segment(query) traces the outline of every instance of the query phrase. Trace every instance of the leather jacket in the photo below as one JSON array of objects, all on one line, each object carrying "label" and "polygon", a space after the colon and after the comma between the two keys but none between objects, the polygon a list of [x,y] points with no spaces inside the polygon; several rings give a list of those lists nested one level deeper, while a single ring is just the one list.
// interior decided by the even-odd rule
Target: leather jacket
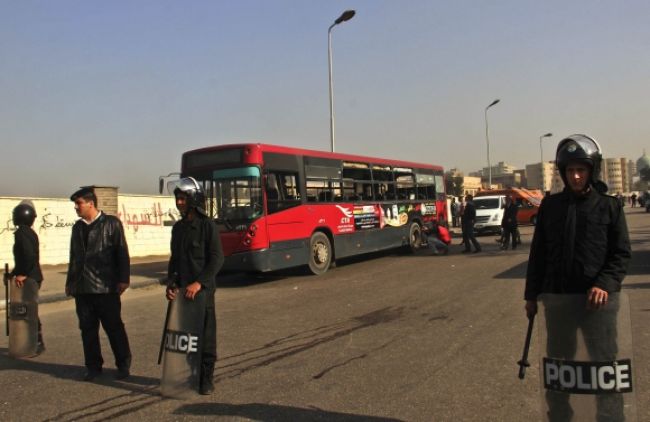
[{"label": "leather jacket", "polygon": [[[80,294],[96,294],[117,293],[117,283],[129,283],[130,277],[130,261],[128,247],[120,220],[114,216],[108,215],[102,212],[100,216],[88,226],[84,227],[87,223],[80,219],[74,225],[72,229],[69,266],[66,283],[66,289],[73,296]],[[84,244],[84,229],[88,229],[87,245]]]}]

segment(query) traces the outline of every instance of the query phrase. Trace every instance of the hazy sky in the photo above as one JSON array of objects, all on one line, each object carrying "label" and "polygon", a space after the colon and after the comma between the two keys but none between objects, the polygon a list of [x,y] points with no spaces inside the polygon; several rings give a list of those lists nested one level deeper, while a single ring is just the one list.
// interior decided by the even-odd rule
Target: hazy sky
[{"label": "hazy sky", "polygon": [[210,145],[251,141],[329,150],[327,28],[345,9],[357,9],[355,18],[333,29],[336,138],[337,151],[434,163],[471,172],[487,165],[484,108],[497,97],[502,101],[489,110],[491,159],[519,166],[539,161],[539,135],[553,131],[554,137],[545,140],[544,159],[551,160],[558,140],[574,132],[588,133],[600,141],[606,157],[625,157],[636,160],[650,143],[650,3],[646,1],[526,1],[473,1],[285,0],[176,1],[0,0],[0,138],[2,155],[0,196],[63,196],[86,184],[115,185],[124,193],[155,193],[159,176],[179,169],[182,151]]}]

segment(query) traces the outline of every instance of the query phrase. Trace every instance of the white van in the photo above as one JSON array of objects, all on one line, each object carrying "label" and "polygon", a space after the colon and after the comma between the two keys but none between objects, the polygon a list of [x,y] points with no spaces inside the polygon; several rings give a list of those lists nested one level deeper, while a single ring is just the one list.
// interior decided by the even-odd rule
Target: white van
[{"label": "white van", "polygon": [[478,234],[489,233],[501,234],[502,229],[501,224],[504,212],[506,200],[505,195],[495,195],[491,196],[485,196],[475,197],[473,200],[476,210],[476,217],[474,227],[474,229]]}]

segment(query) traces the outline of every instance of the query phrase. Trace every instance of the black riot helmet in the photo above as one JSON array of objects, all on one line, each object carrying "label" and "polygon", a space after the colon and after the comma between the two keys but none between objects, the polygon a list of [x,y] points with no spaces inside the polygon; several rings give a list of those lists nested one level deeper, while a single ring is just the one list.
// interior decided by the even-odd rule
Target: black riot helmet
[{"label": "black riot helmet", "polygon": [[180,193],[183,193],[186,197],[187,204],[189,208],[195,208],[197,212],[205,216],[207,216],[205,209],[205,195],[199,183],[193,177],[187,177],[177,180],[168,182],[167,187],[169,192],[176,196]]},{"label": "black riot helmet", "polygon": [[33,206],[27,203],[21,203],[15,207],[12,212],[13,222],[14,226],[20,226],[22,225],[31,227],[33,224],[37,215],[35,210]]},{"label": "black riot helmet", "polygon": [[568,186],[565,171],[569,162],[581,162],[591,167],[590,184],[602,192],[607,190],[606,186],[603,182],[599,180],[601,170],[602,154],[601,149],[597,141],[586,135],[580,134],[576,134],[568,137],[559,142],[556,153],[556,165],[558,169],[565,186]]}]

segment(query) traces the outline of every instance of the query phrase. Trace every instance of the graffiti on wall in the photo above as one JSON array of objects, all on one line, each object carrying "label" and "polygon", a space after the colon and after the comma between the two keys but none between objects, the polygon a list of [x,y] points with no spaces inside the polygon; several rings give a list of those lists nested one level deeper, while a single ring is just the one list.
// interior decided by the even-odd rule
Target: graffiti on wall
[{"label": "graffiti on wall", "polygon": [[63,218],[57,215],[53,215],[51,212],[47,212],[47,208],[45,208],[46,213],[41,216],[41,221],[40,225],[38,229],[40,233],[47,230],[51,228],[68,228],[74,225],[75,221],[67,221]]},{"label": "graffiti on wall", "polygon": [[180,213],[175,209],[169,209],[163,212],[160,202],[153,203],[151,207],[140,212],[134,211],[130,211],[123,203],[122,210],[118,212],[118,217],[126,228],[137,232],[140,226],[172,226],[180,217]]},{"label": "graffiti on wall", "polygon": [[1,228],[0,229],[0,235],[4,234],[6,232],[10,234],[12,234],[16,229],[14,225],[13,224],[13,219],[11,218],[6,221],[6,226]]}]

